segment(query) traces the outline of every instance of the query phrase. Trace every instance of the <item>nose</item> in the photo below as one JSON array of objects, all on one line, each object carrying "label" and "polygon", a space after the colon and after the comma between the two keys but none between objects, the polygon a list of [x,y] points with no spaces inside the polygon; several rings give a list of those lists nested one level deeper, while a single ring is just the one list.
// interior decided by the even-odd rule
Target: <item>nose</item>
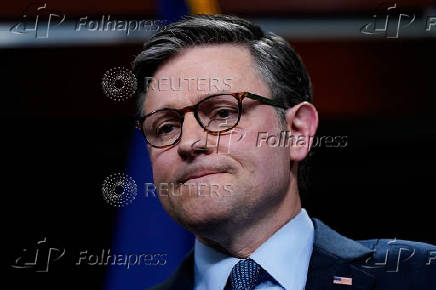
[{"label": "nose", "polygon": [[207,155],[213,153],[213,146],[216,142],[214,136],[207,136],[209,135],[200,125],[196,119],[193,112],[186,112],[184,120],[182,127],[182,135],[177,148],[178,153],[183,160],[189,159],[193,159],[197,156],[203,154]]}]

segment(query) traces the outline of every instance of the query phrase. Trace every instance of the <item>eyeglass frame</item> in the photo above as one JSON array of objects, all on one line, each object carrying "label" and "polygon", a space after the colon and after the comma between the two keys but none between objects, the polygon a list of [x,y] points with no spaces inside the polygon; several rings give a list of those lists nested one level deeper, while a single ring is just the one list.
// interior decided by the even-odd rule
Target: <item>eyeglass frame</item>
[{"label": "eyeglass frame", "polygon": [[[180,140],[183,132],[182,131],[185,114],[188,112],[193,112],[194,116],[198,123],[206,132],[214,134],[226,132],[236,127],[241,119],[242,111],[242,101],[246,98],[259,101],[265,104],[285,109],[289,108],[281,104],[281,103],[274,100],[263,97],[259,95],[248,92],[239,92],[237,93],[219,93],[210,95],[200,100],[197,104],[184,107],[180,109],[168,108],[162,108],[149,113],[144,116],[137,117],[136,128],[140,130],[144,137],[147,143],[153,147],[163,149],[171,147],[177,144]],[[201,121],[198,115],[198,108],[201,103],[213,97],[220,96],[222,95],[230,95],[236,98],[238,102],[238,118],[235,124],[231,127],[218,131],[212,131],[208,129]],[[145,119],[156,113],[165,110],[176,111],[181,117],[180,123],[182,124],[181,129],[179,137],[172,143],[168,145],[158,146],[151,144],[147,139],[143,126]]]}]

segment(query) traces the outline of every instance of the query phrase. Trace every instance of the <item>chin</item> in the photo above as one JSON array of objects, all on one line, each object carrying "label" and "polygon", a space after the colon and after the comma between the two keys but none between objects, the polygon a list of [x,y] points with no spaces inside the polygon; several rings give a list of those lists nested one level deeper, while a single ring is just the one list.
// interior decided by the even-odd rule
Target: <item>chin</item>
[{"label": "chin", "polygon": [[185,228],[195,233],[211,230],[216,230],[216,227],[222,225],[227,224],[234,217],[230,197],[226,200],[205,196],[199,196],[185,200],[181,203],[175,204],[169,208],[169,211],[165,208],[174,219]]}]

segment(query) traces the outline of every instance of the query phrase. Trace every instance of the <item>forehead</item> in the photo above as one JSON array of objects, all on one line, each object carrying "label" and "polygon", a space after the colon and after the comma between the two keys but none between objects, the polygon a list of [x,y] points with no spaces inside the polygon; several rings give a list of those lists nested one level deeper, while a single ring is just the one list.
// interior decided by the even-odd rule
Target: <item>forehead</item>
[{"label": "forehead", "polygon": [[257,71],[254,60],[250,53],[249,49],[241,45],[229,44],[220,44],[216,45],[198,46],[186,49],[161,66],[156,72],[150,85],[145,100],[145,114],[164,107],[179,108],[197,103],[200,98],[212,94],[222,92],[238,92],[247,91],[269,97],[269,91],[263,79]]}]

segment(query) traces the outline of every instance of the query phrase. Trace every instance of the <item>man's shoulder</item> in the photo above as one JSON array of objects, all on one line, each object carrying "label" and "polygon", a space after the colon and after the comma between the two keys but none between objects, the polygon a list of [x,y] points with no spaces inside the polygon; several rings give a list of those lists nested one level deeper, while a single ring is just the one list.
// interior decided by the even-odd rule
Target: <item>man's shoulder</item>
[{"label": "man's shoulder", "polygon": [[356,241],[374,251],[372,255],[358,264],[363,269],[376,277],[378,281],[383,281],[387,285],[394,283],[400,285],[399,289],[436,289],[436,246],[427,243],[405,240],[395,239],[382,239],[362,240]]},{"label": "man's shoulder", "polygon": [[312,219],[315,227],[315,238],[309,273],[309,286],[305,289],[322,289],[313,285],[319,285],[314,277],[325,276],[331,280],[333,276],[348,277],[353,278],[353,285],[359,283],[363,289],[414,289],[436,289],[436,246],[427,243],[396,239],[384,239],[352,240],[338,233],[317,219]]},{"label": "man's shoulder", "polygon": [[193,248],[188,253],[175,272],[166,280],[148,289],[153,290],[176,289],[193,289],[193,271],[194,259]]},{"label": "man's shoulder", "polygon": [[339,258],[350,259],[360,256],[370,256],[374,258],[378,257],[382,254],[388,256],[390,251],[391,254],[398,253],[403,256],[400,257],[411,256],[405,260],[410,260],[413,256],[415,259],[429,257],[430,259],[430,266],[432,261],[436,264],[436,257],[434,253],[436,246],[428,243],[393,238],[393,239],[380,238],[376,239],[354,240],[344,236],[335,231],[318,219],[314,218],[311,220],[314,222],[315,232],[314,247],[338,256]]},{"label": "man's shoulder", "polygon": [[430,263],[427,263],[430,265],[433,260],[436,265],[436,256],[433,252],[436,250],[436,246],[428,243],[392,238],[394,239],[379,239],[357,240],[355,241],[373,250],[375,257],[383,253],[387,256],[391,253],[391,254],[396,253],[403,255],[401,257],[407,256],[406,260],[412,259],[412,257],[419,258],[430,258]]}]

